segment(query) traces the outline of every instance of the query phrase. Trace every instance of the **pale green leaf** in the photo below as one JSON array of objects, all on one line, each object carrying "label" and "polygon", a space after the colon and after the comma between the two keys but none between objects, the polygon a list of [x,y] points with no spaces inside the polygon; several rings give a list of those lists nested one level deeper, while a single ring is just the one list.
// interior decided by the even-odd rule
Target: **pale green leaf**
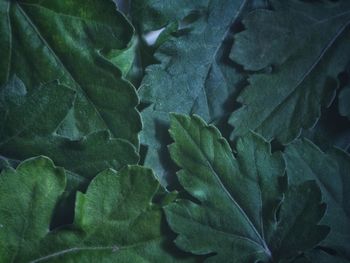
[{"label": "pale green leaf", "polygon": [[192,261],[179,253],[175,256],[171,251],[170,242],[165,235],[163,221],[163,214],[160,206],[152,201],[158,190],[159,185],[151,170],[136,166],[130,166],[117,173],[113,170],[107,170],[94,177],[85,194],[78,193],[76,203],[74,225],[50,231],[49,227],[55,207],[65,188],[66,178],[64,170],[53,165],[52,161],[45,157],[39,157],[22,162],[16,170],[10,169],[3,171],[0,177],[0,191],[2,195],[0,202],[0,261],[5,263],[12,262],[82,262],[132,262],[143,263]]},{"label": "pale green leaf", "polygon": [[65,188],[66,180],[65,174],[63,169],[54,167],[52,161],[44,157],[38,157],[40,158],[30,159],[20,164],[16,170],[10,169],[3,171],[0,176],[0,191],[1,195],[0,202],[0,263],[17,262],[28,262],[31,258],[32,253],[40,253],[40,243],[45,236],[49,233],[49,227],[53,210]]}]

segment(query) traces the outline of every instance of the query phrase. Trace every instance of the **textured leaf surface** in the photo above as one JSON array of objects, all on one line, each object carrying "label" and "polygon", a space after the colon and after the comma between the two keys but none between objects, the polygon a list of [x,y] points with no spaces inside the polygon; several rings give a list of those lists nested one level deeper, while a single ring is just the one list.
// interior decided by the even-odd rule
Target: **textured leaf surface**
[{"label": "textured leaf surface", "polygon": [[11,169],[3,171],[0,176],[0,191],[1,195],[0,204],[0,262],[28,262],[31,258],[32,253],[39,253],[40,243],[45,236],[49,233],[49,226],[53,210],[65,188],[66,180],[63,168],[55,168],[52,161],[43,157],[27,160],[19,165],[16,170]]},{"label": "textured leaf surface", "polygon": [[295,184],[308,180],[316,180],[321,188],[323,194],[324,200],[327,204],[328,208],[322,223],[332,226],[330,234],[322,244],[330,247],[336,250],[350,259],[350,207],[350,157],[345,153],[340,150],[335,149],[329,153],[324,153],[308,140],[298,141],[288,146],[284,156],[287,164],[287,171],[290,176],[290,183]]},{"label": "textured leaf surface", "polygon": [[248,1],[216,1],[136,1],[136,3],[143,2],[139,5],[135,4],[135,12],[141,13],[140,11],[143,6],[141,20],[145,30],[153,28],[157,29],[170,23],[175,23],[179,24],[178,30],[162,44],[155,54],[155,58],[159,60],[159,64],[151,65],[147,69],[139,91],[141,101],[149,105],[142,113],[144,128],[141,135],[141,140],[148,148],[145,164],[155,169],[158,176],[163,179],[167,176],[165,164],[167,133],[169,112],[192,113],[197,113],[208,121],[219,122],[226,115],[225,103],[235,91],[235,84],[239,83],[242,77],[225,57],[227,45],[231,45],[230,36],[231,25],[236,22]]},{"label": "textured leaf surface", "polygon": [[125,262],[181,262],[181,257],[173,257],[167,250],[167,242],[162,229],[162,212],[160,207],[151,201],[160,186],[150,170],[136,166],[127,167],[118,173],[112,170],[108,170],[97,175],[88,188],[86,194],[78,193],[75,211],[75,221],[73,226],[49,232],[49,226],[54,208],[65,187],[65,174],[63,169],[54,167],[53,163],[47,158],[41,157],[22,162],[16,170],[11,169],[3,172],[0,177],[0,191],[3,196],[0,201],[0,253],[0,262]]},{"label": "textured leaf surface", "polygon": [[57,134],[58,127],[72,106],[74,100],[75,92],[61,84],[51,83],[37,87],[31,93],[21,80],[15,76],[0,90],[0,116],[1,124],[0,131],[0,154],[3,156],[19,163],[21,161],[32,156],[45,155],[49,156],[59,165],[90,178],[100,171],[109,167],[119,169],[127,164],[137,163],[138,156],[134,148],[129,142],[121,139],[113,139],[108,131],[101,131],[90,134],[78,140],[72,140]]},{"label": "textured leaf surface", "polygon": [[197,202],[181,199],[165,208],[167,219],[172,229],[179,234],[175,242],[181,249],[197,254],[204,254],[215,253],[207,262],[254,262],[258,260],[266,262],[290,259],[299,254],[299,252],[313,247],[327,235],[328,231],[327,227],[317,225],[325,210],[325,206],[321,204],[321,192],[315,183],[310,181],[295,187],[285,189],[284,164],[280,152],[271,153],[270,145],[255,133],[239,140],[237,144],[237,159],[233,155],[227,142],[214,126],[208,126],[198,117],[188,117],[181,115],[173,115],[170,133],[175,142],[170,148],[172,158],[182,169],[177,173],[180,183],[190,195],[197,199]]},{"label": "textured leaf surface", "polygon": [[229,122],[235,128],[231,137],[241,136],[253,130],[261,134],[267,139],[276,138],[283,143],[287,143],[299,135],[302,128],[309,128],[316,122],[320,115],[321,106],[327,106],[332,99],[332,93],[337,86],[336,79],[339,73],[343,71],[349,61],[350,55],[350,31],[349,27],[350,15],[350,2],[345,0],[333,2],[314,1],[310,2],[295,0],[291,1],[271,1],[273,10],[257,10],[252,12],[243,20],[246,30],[236,35],[231,55],[233,60],[243,65],[246,70],[264,70],[250,76],[249,81],[249,86],[243,90],[237,100],[243,106],[231,115]]},{"label": "textured leaf surface", "polygon": [[197,12],[203,9],[206,9],[208,5],[209,0],[197,0],[193,1],[183,0],[168,0],[164,1],[150,0],[145,1],[143,0],[135,0],[131,2],[131,14],[134,18],[137,25],[142,33],[146,33],[152,31],[160,29],[170,23],[176,21],[180,21],[193,12]]},{"label": "textured leaf surface", "polygon": [[115,4],[111,1],[98,1],[94,0],[82,1],[50,1],[28,0],[14,1],[0,0],[1,39],[0,86],[4,85],[15,74],[24,82],[29,92],[42,84],[58,79],[61,83],[70,87],[76,91],[77,95],[74,106],[60,126],[58,133],[70,138],[78,138],[96,131],[108,129],[114,137],[128,140],[138,146],[138,133],[141,127],[140,117],[135,108],[138,102],[138,98],[134,89],[129,83],[122,79],[121,72],[107,58],[115,57],[114,51],[126,49],[133,35],[133,30],[122,14],[115,10]]}]

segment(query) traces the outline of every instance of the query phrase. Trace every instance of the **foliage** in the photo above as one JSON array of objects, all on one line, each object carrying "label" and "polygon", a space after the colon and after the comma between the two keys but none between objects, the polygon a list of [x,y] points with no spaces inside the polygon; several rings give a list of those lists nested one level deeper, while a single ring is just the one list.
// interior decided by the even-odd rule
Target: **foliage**
[{"label": "foliage", "polygon": [[[238,262],[294,263],[350,262],[350,155],[350,2],[346,0],[192,0],[142,0],[124,1],[121,9],[111,0],[0,0],[0,262]],[[152,41],[148,41],[156,29],[161,33]]]}]

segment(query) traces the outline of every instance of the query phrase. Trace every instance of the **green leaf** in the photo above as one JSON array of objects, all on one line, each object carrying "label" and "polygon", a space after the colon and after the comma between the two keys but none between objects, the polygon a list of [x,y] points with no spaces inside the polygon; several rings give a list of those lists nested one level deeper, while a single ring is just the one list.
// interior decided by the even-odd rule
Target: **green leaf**
[{"label": "green leaf", "polygon": [[120,139],[112,139],[108,131],[100,131],[89,135],[78,140],[72,140],[59,136],[55,135],[48,137],[37,137],[34,139],[26,137],[22,138],[16,138],[16,140],[11,140],[2,146],[6,149],[3,151],[4,155],[14,157],[20,161],[31,156],[42,154],[52,157],[57,164],[65,167],[70,170],[87,178],[92,178],[96,173],[109,167],[118,170],[128,164],[134,164],[138,162],[138,155],[128,142]]},{"label": "green leaf", "polygon": [[121,138],[129,141],[138,147],[138,133],[141,128],[140,117],[135,107],[138,103],[137,93],[132,85],[123,79],[120,70],[106,57],[113,57],[114,50],[122,50],[128,47],[133,35],[133,29],[122,14],[117,11],[113,2],[93,0],[81,1],[64,1],[56,0],[52,1],[26,0],[14,1],[0,0],[1,35],[0,39],[2,52],[0,66],[0,86],[4,85],[15,74],[23,81],[29,92],[42,84],[58,79],[61,84],[69,86],[76,91],[77,95],[74,106],[56,132],[70,138],[76,139],[94,132],[107,129],[116,138]]},{"label": "green leaf", "polygon": [[138,40],[135,36],[130,43],[128,47],[123,50],[112,50],[107,56],[111,61],[113,63],[121,70],[123,78],[124,77],[126,77],[130,71],[133,65],[135,59],[136,53],[137,44]]},{"label": "green leaf", "polygon": [[290,176],[289,179],[292,184],[298,184],[307,180],[317,180],[323,194],[324,202],[326,202],[328,208],[322,223],[331,226],[331,231],[329,237],[321,244],[336,250],[350,259],[350,198],[350,156],[341,150],[334,149],[328,153],[323,152],[308,140],[301,140],[293,143],[287,147],[284,157],[287,165],[287,172]]},{"label": "green leaf", "polygon": [[[65,230],[56,237],[55,252],[49,254],[44,257],[52,262],[139,262],[172,262],[176,260],[161,247],[168,245],[161,231],[162,219],[162,212],[159,206],[152,203],[152,199],[158,190],[159,185],[151,170],[136,166],[132,166],[122,170],[118,174],[112,170],[108,170],[99,174],[91,183],[86,194],[78,193],[77,197],[74,223],[75,231]],[[60,252],[60,257],[55,256]]]},{"label": "green leaf", "polygon": [[2,125],[0,129],[0,147],[4,144],[14,139],[24,133],[29,133],[38,136],[54,133],[57,128],[72,106],[75,98],[75,92],[71,89],[63,85],[56,82],[40,85],[30,92],[20,78],[14,75],[5,86],[0,89],[0,118]]},{"label": "green leaf", "polygon": [[136,5],[134,12],[139,14],[142,7],[141,23],[145,30],[154,29],[170,24],[177,23],[179,28],[156,50],[155,57],[160,63],[148,66],[139,91],[141,101],[150,106],[142,112],[144,127],[141,136],[141,142],[149,148],[145,160],[145,165],[152,167],[163,182],[166,182],[169,176],[169,164],[167,164],[167,157],[166,145],[169,141],[167,131],[169,124],[168,112],[193,113],[199,114],[208,121],[219,122],[226,117],[227,111],[226,101],[237,92],[237,85],[243,78],[227,58],[227,48],[232,45],[231,28],[233,24],[237,22],[248,1],[228,1],[216,0],[210,1],[143,1],[141,5]]},{"label": "green leaf", "polygon": [[138,156],[134,147],[128,142],[122,139],[113,139],[108,131],[99,131],[77,140],[69,139],[57,134],[57,129],[63,119],[72,106],[74,100],[75,92],[61,84],[55,82],[37,87],[30,92],[18,77],[14,76],[0,91],[0,118],[2,125],[0,129],[0,155],[18,162],[33,156],[42,155],[50,156],[57,164],[62,166],[87,178],[91,178],[101,171],[109,167],[119,169],[128,164],[133,164],[138,162]]},{"label": "green leaf", "polygon": [[170,134],[175,141],[169,148],[172,158],[181,169],[178,173],[180,183],[196,202],[185,199],[180,200],[165,207],[166,216],[170,227],[179,235],[175,241],[180,248],[186,251],[201,255],[215,253],[206,262],[240,262],[276,262],[293,258],[301,252],[309,249],[316,245],[329,233],[328,227],[317,225],[325,211],[325,205],[321,203],[321,192],[315,183],[310,181],[295,187],[286,188],[286,182],[284,174],[284,163],[280,152],[271,153],[271,145],[259,136],[253,133],[237,141],[237,158],[233,155],[228,143],[214,126],[207,125],[203,120],[196,116],[188,117],[181,115],[172,115]]},{"label": "green leaf", "polygon": [[61,196],[59,201],[55,208],[55,210],[53,213],[51,222],[50,229],[53,229],[65,225],[70,224],[74,221],[74,216],[75,200],[77,191],[85,191],[89,184],[90,180],[80,175],[67,170],[65,170],[67,180],[65,191]]},{"label": "green leaf", "polygon": [[63,169],[54,167],[52,161],[44,157],[39,157],[22,162],[15,170],[11,169],[3,171],[0,176],[0,191],[1,195],[0,204],[0,262],[29,262],[33,253],[39,253],[40,243],[49,232],[49,226],[53,210],[65,188],[66,181],[65,174]]},{"label": "green leaf", "polygon": [[327,110],[323,111],[320,119],[315,126],[310,129],[303,131],[301,136],[309,139],[319,146],[322,150],[326,150],[335,147],[342,149],[345,151],[349,150],[350,146],[350,122],[345,118],[339,115],[338,105],[335,101]]},{"label": "green leaf", "polygon": [[113,170],[107,170],[97,175],[91,183],[86,193],[78,193],[76,203],[74,224],[70,227],[50,231],[49,226],[54,209],[65,188],[66,177],[63,168],[56,168],[47,157],[39,157],[22,162],[16,170],[10,169],[3,172],[0,177],[0,191],[2,195],[0,202],[0,262],[105,262],[182,262],[182,256],[174,256],[170,253],[169,242],[163,232],[163,217],[161,208],[151,201],[158,190],[159,185],[151,170],[136,166],[129,166],[118,173]]},{"label": "green leaf", "polygon": [[243,106],[231,115],[229,122],[234,128],[231,139],[243,135],[252,130],[258,132],[268,139],[276,138],[282,143],[288,143],[300,134],[301,129],[312,127],[320,116],[321,107],[328,106],[333,97],[334,89],[338,87],[337,78],[338,74],[343,71],[349,61],[350,55],[350,32],[349,28],[350,14],[350,2],[345,0],[333,2],[329,1],[301,1],[297,0],[289,1],[285,0],[281,1],[271,1],[273,10],[255,10],[245,17],[243,21],[246,30],[236,35],[234,44],[231,53],[231,58],[235,61],[242,64],[246,70],[262,70],[249,76],[249,86],[243,90],[237,100]]}]

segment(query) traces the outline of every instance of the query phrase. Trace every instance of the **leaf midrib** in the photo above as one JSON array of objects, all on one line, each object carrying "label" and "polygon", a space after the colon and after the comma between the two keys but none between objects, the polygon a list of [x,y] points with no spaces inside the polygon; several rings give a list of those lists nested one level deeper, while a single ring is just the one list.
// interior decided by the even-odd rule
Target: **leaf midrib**
[{"label": "leaf midrib", "polygon": [[88,246],[74,247],[58,251],[48,255],[30,261],[29,263],[36,263],[48,260],[53,258],[62,256],[67,254],[79,252],[84,251],[109,250],[113,253],[113,252],[117,252],[121,250],[133,249],[134,248],[146,245],[149,243],[156,242],[160,242],[165,238],[161,237],[157,237],[149,240],[144,241],[129,245],[123,246],[114,245],[112,246]]},{"label": "leaf midrib", "polygon": [[[220,177],[215,170],[208,159],[206,155],[189,132],[187,132],[187,129],[183,126],[181,122],[178,122],[187,135],[194,144],[195,144],[206,161],[209,169],[211,170],[220,187],[224,190],[225,193],[235,206],[241,214],[255,234],[260,242],[259,244],[264,250],[267,255],[271,256],[272,254],[265,241],[261,235],[247,215],[244,210],[236,201],[225,186],[223,182],[221,181]],[[252,242],[256,243],[256,241],[252,240]],[[248,236],[247,239],[249,239]]]},{"label": "leaf midrib", "polygon": [[322,60],[324,56],[337,40],[338,38],[349,25],[350,21],[349,21],[343,25],[336,33],[329,43],[327,45],[321,52],[315,61],[309,68],[301,77],[293,89],[275,106],[274,106],[273,110],[268,113],[264,118],[261,118],[260,122],[258,122],[254,129],[255,130],[259,129],[262,126],[271,118],[272,118],[273,114],[279,110],[284,104],[289,98],[290,98],[299,90],[300,86],[305,80],[313,71],[315,68]]},{"label": "leaf midrib", "polygon": [[[209,228],[211,231],[216,232],[225,236],[227,236],[230,238],[234,238],[241,239],[245,241],[255,245],[259,247],[263,248],[263,252],[266,253],[266,251],[264,247],[259,243],[257,241],[253,240],[246,236],[239,235],[235,233],[229,233],[222,230],[221,229],[213,228],[211,225],[205,224],[203,222],[196,220],[195,222],[199,224],[201,227],[205,228]],[[193,218],[190,218],[190,220],[187,216],[183,216],[182,214],[175,213],[177,217],[181,217],[183,220],[188,221],[192,220],[193,222]],[[174,214],[174,211],[171,211],[172,214]]]},{"label": "leaf midrib", "polygon": [[[75,85],[73,86],[78,87],[78,88],[80,92],[89,103],[106,127],[109,127],[106,121],[102,116],[99,111],[94,104],[92,100],[81,86],[81,84],[77,81],[76,80],[59,57],[54,51],[40,32],[37,26],[35,25],[30,17],[21,6],[18,2],[13,5],[16,5],[18,9],[29,24],[36,33],[43,43],[48,49],[57,62],[61,65],[63,69],[67,74],[71,80]],[[9,66],[9,72],[10,70],[10,64]],[[12,39],[12,35],[11,33],[11,37]],[[12,47],[11,45],[11,49],[12,51]],[[112,132],[110,129],[109,130]]]}]

